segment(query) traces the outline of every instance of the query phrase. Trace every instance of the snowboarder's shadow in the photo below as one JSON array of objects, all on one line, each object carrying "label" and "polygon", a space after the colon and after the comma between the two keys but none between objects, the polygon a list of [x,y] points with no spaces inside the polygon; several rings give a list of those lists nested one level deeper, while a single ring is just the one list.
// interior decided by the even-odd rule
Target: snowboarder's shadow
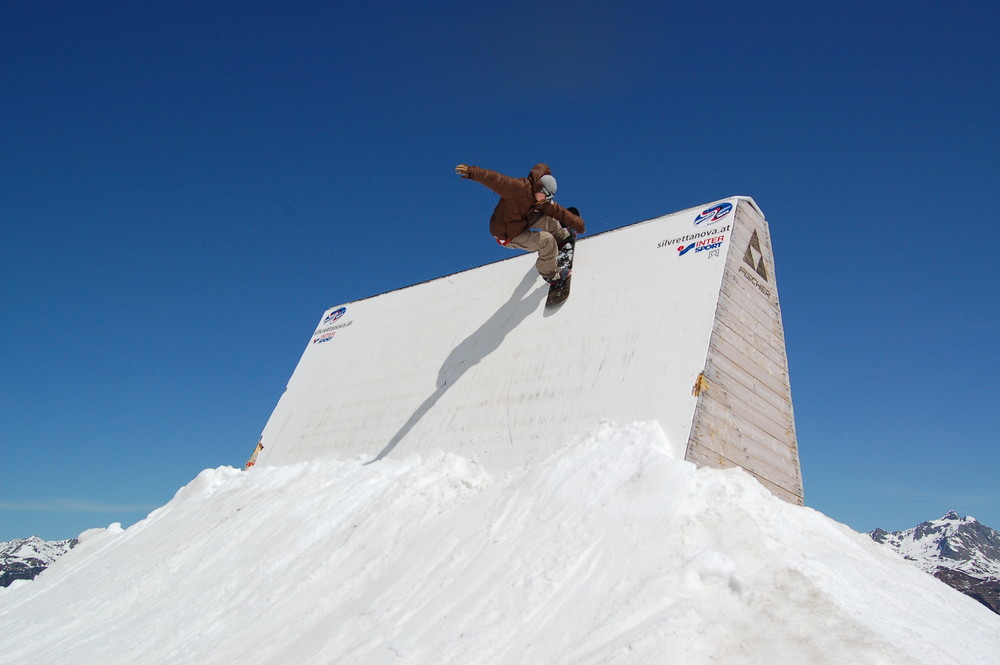
[{"label": "snowboarder's shadow", "polygon": [[508,333],[514,329],[539,307],[547,292],[545,288],[530,289],[538,278],[533,265],[506,303],[476,330],[454,348],[444,362],[438,373],[436,389],[417,409],[377,456],[365,464],[377,462],[391,453],[400,442],[440,399],[469,369],[487,357],[498,348]]}]

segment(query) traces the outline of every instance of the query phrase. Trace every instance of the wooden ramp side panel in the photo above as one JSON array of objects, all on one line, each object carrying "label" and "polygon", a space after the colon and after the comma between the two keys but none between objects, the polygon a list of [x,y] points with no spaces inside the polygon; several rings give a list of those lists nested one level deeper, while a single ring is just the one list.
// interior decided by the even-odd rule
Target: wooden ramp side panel
[{"label": "wooden ramp side panel", "polygon": [[703,377],[695,388],[698,400],[685,458],[697,465],[721,468],[739,466],[751,473],[776,495],[792,503],[803,505],[803,493],[782,321],[774,272],[774,262],[768,224],[752,202],[741,198],[738,206]]}]

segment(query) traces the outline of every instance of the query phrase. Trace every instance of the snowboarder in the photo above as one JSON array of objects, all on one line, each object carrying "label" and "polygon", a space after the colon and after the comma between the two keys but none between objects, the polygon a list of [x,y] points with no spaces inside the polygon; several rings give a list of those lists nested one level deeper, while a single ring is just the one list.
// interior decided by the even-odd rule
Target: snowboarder
[{"label": "snowboarder", "polygon": [[479,182],[498,194],[500,198],[490,219],[490,231],[498,243],[507,248],[538,252],[536,267],[540,275],[551,284],[560,284],[569,278],[570,270],[568,266],[559,267],[557,257],[560,248],[576,238],[574,233],[581,234],[585,232],[585,223],[576,211],[564,208],[553,201],[558,186],[547,164],[539,163],[534,166],[526,178],[513,178],[485,168],[462,164],[456,165],[456,173],[463,178]]}]

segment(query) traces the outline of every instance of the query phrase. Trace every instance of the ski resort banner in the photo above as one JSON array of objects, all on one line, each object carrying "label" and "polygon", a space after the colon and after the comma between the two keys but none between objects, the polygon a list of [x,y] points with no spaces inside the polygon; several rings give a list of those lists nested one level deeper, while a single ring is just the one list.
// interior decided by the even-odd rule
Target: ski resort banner
[{"label": "ski resort banner", "polygon": [[325,457],[356,458],[363,462],[442,449],[470,457],[496,471],[533,464],[552,454],[551,442],[585,435],[601,422],[656,421],[674,446],[697,465],[744,467],[782,498],[801,504],[802,492],[782,328],[767,221],[752,199],[737,196],[578,240],[571,297],[557,308],[544,308],[548,285],[538,277],[531,253],[361,300],[336,305],[323,312],[286,389],[264,429],[256,466],[286,464]]}]

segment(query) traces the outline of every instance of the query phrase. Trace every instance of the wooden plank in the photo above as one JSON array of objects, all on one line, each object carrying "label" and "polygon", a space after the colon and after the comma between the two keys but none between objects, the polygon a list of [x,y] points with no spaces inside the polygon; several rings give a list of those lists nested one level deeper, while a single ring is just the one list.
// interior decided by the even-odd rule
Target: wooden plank
[{"label": "wooden plank", "polygon": [[763,477],[766,477],[783,486],[791,487],[801,483],[801,475],[796,464],[764,459],[749,453],[748,449],[729,446],[725,448],[709,445],[694,445],[688,452],[687,458],[690,460],[698,454],[714,460],[719,467],[738,466]]},{"label": "wooden plank", "polygon": [[728,345],[719,344],[712,348],[706,366],[706,376],[717,381],[731,379],[748,390],[754,392],[760,392],[761,398],[780,408],[781,404],[790,400],[790,393],[787,388],[787,383],[783,383],[780,377],[775,377],[760,367],[750,363],[746,357],[732,350]]},{"label": "wooden plank", "polygon": [[724,322],[718,322],[715,327],[715,333],[712,342],[718,349],[729,348],[732,353],[752,361],[756,367],[767,370],[769,374],[785,381],[786,374],[783,348],[771,346],[740,334]]},{"label": "wooden plank", "polygon": [[770,340],[769,344],[776,347],[783,347],[785,342],[780,314],[775,311],[774,307],[762,299],[758,299],[757,306],[750,305],[743,297],[738,301],[733,296],[734,289],[729,275],[724,280],[718,307],[718,317],[730,322],[735,328],[737,323],[741,328]]},{"label": "wooden plank", "polygon": [[782,409],[763,403],[757,395],[746,391],[733,392],[727,388],[725,382],[715,383],[708,379],[708,384],[703,395],[705,399],[717,403],[723,407],[755,424],[758,428],[771,434],[780,440],[785,440],[791,433],[794,414],[790,403],[784,404]]},{"label": "wooden plank", "polygon": [[[699,398],[699,407],[704,400],[706,409],[712,414],[721,417],[737,418],[745,421],[761,432],[765,432],[779,440],[790,442],[794,441],[794,425],[793,412],[790,401],[784,409],[767,404],[759,396],[749,391],[741,390],[730,382],[720,381],[714,385],[710,378],[708,386]],[[720,380],[725,375],[717,375]]]},{"label": "wooden plank", "polygon": [[714,337],[723,339],[742,348],[754,349],[769,356],[774,364],[781,366],[785,365],[783,339],[766,330],[749,328],[725,310],[721,309],[713,327]]},{"label": "wooden plank", "polygon": [[787,464],[791,459],[794,449],[785,445],[768,434],[760,431],[744,422],[736,424],[719,421],[714,428],[716,436],[701,442],[704,446],[728,457],[740,460],[748,465],[753,467],[753,459],[777,469],[785,469],[789,475],[794,475],[791,471],[787,471]]},{"label": "wooden plank", "polygon": [[692,450],[688,456],[689,460],[698,465],[707,465],[716,468],[724,468],[739,467],[752,474],[759,479],[768,481],[776,486],[801,494],[802,489],[801,478],[789,475],[782,470],[767,465],[758,460],[743,460],[737,455],[733,457],[708,448],[700,447]]},{"label": "wooden plank", "polygon": [[787,463],[794,460],[797,448],[789,442],[790,430],[786,429],[775,433],[775,429],[764,429],[757,420],[748,418],[743,414],[737,416],[723,405],[707,398],[699,401],[695,418],[695,428],[705,425],[710,436],[701,440],[702,444],[730,457],[737,454],[731,451],[744,451],[741,456],[753,456],[776,468],[785,468]]},{"label": "wooden plank", "polygon": [[752,475],[766,487],[786,500],[790,497],[795,498],[792,502],[802,506],[802,486],[800,480],[779,475],[773,470],[766,470],[762,473],[755,472],[742,466],[735,461],[709,453],[705,455],[706,451],[697,451],[691,455],[690,461],[699,466],[706,466],[714,468],[740,468]]}]

